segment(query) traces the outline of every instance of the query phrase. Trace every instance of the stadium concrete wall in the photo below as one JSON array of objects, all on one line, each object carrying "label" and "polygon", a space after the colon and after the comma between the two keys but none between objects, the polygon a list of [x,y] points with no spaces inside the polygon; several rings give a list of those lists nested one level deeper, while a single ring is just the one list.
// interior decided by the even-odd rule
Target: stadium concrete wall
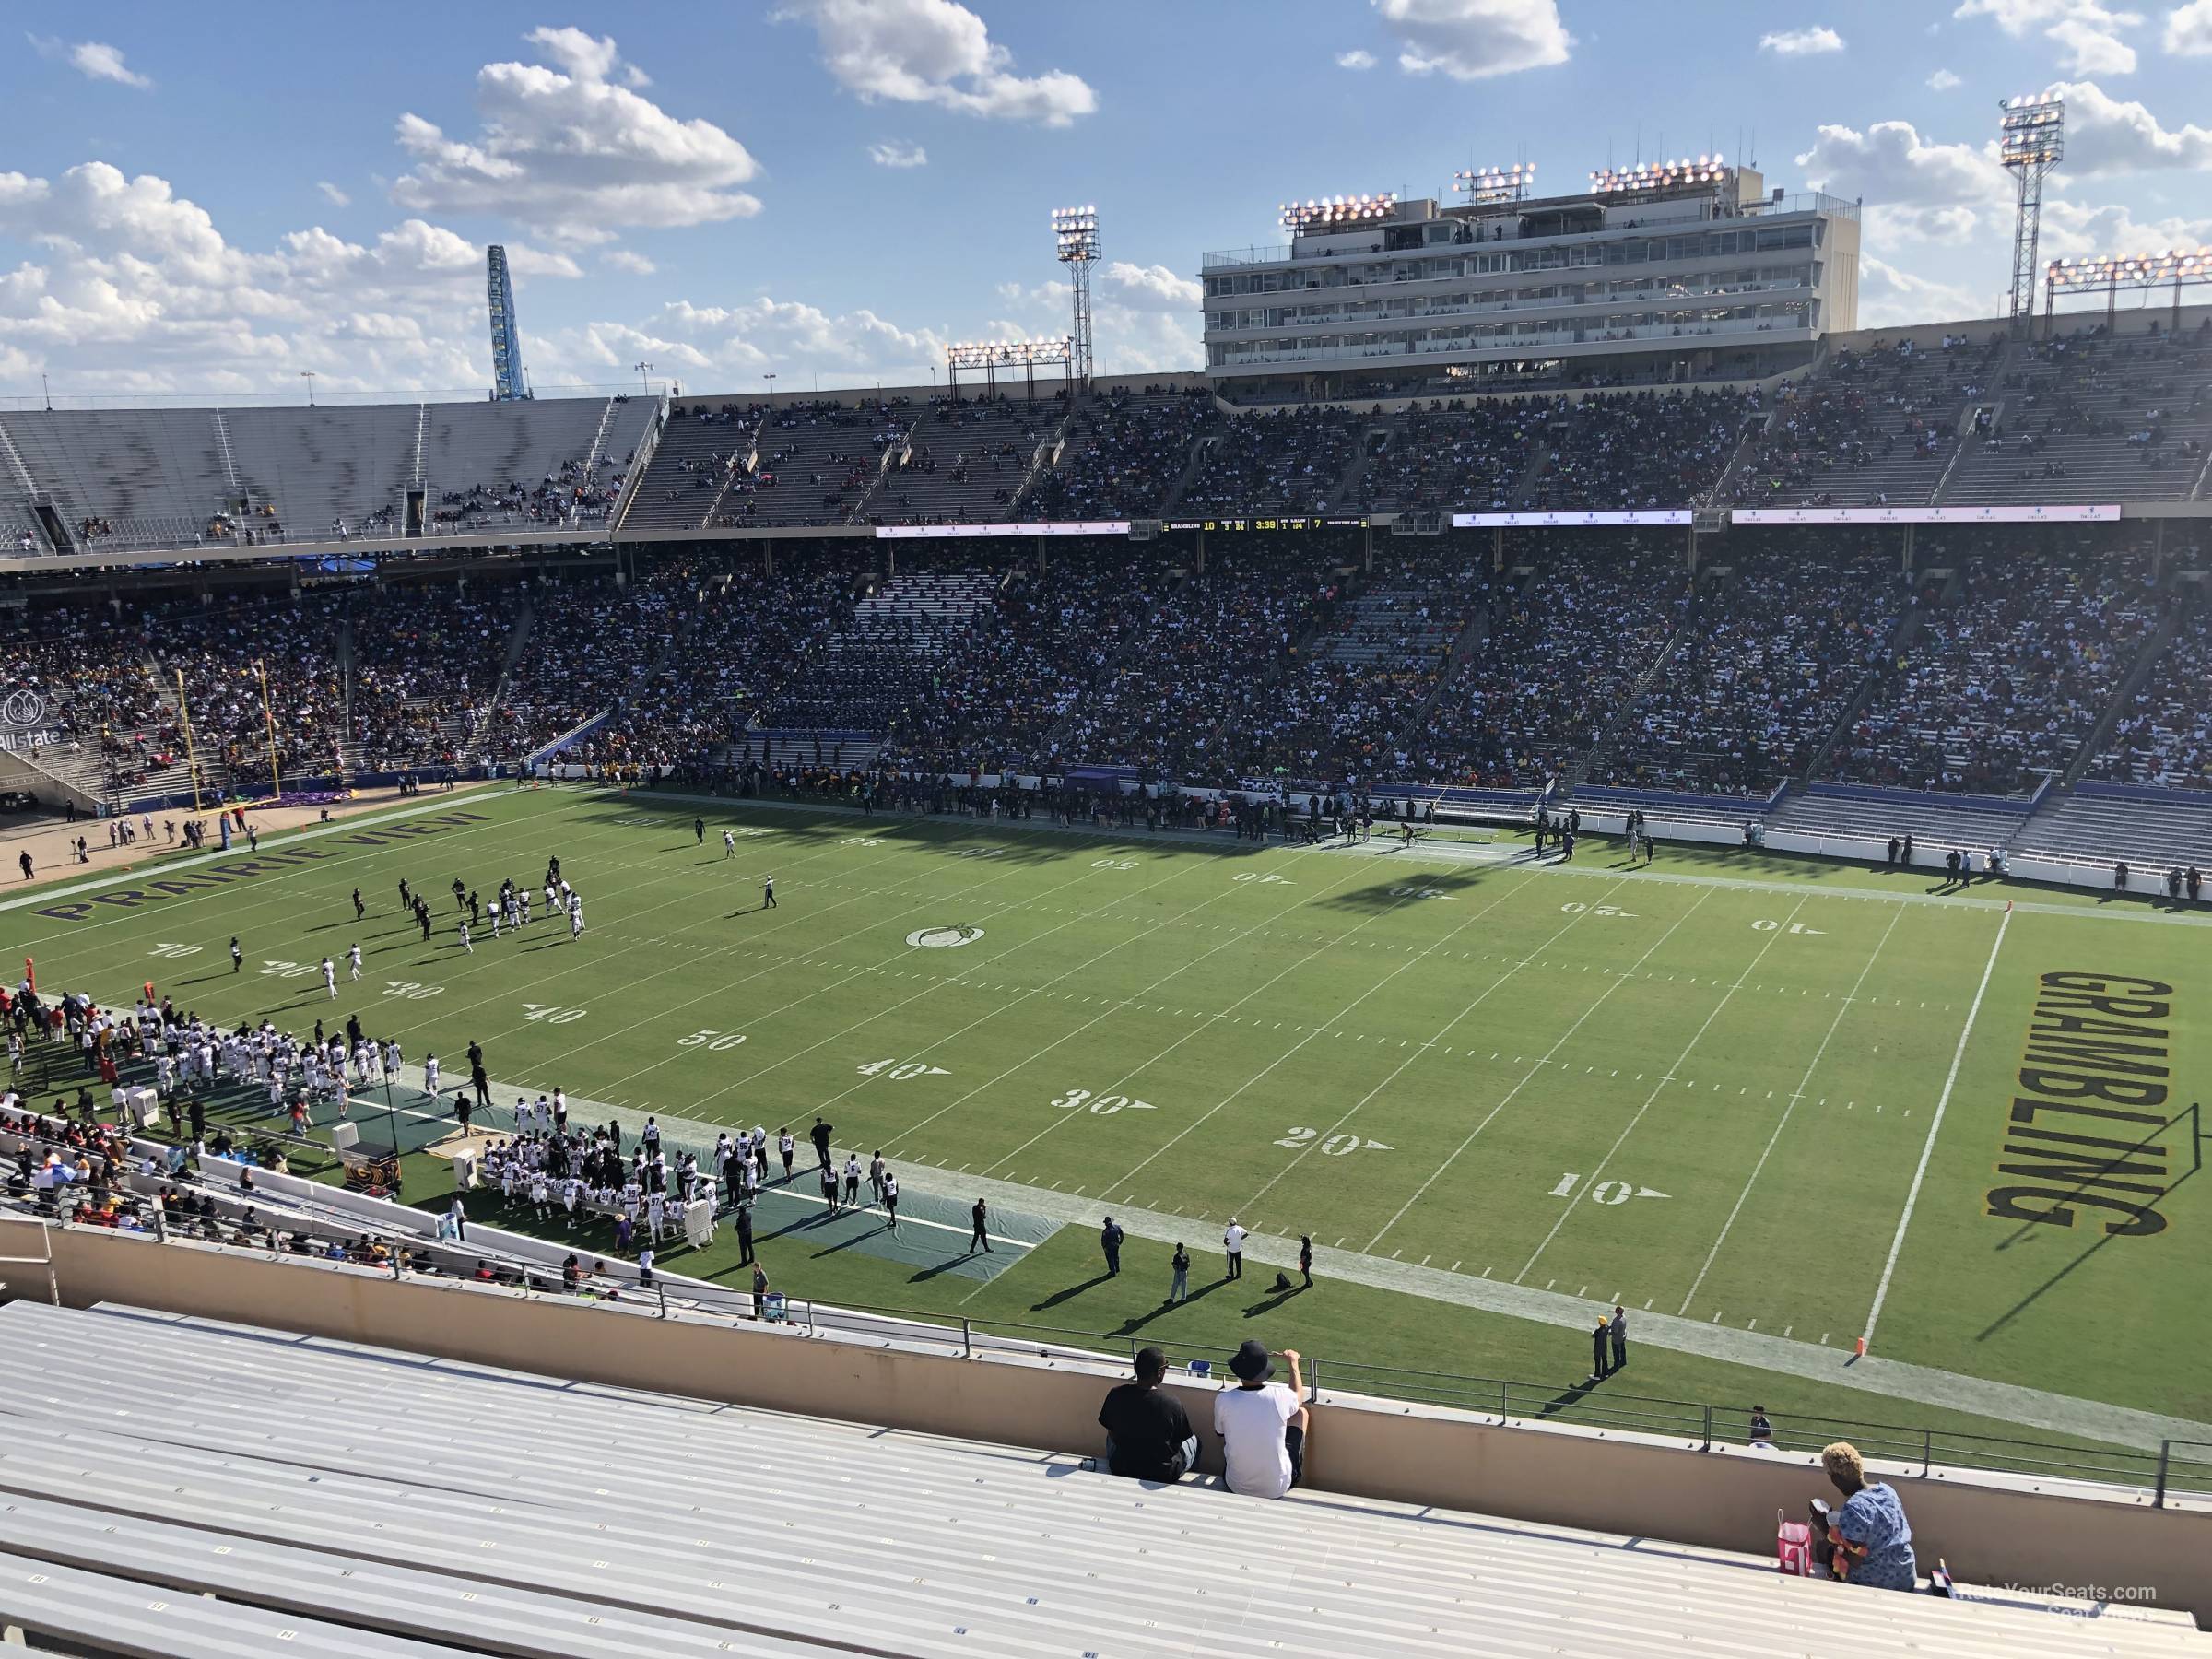
[{"label": "stadium concrete wall", "polygon": [[[46,1294],[46,1271],[33,1264],[52,1242],[52,1292],[66,1305],[116,1304],[218,1319],[524,1371],[989,1442],[1088,1455],[1101,1448],[1095,1413],[1120,1368],[1070,1357],[932,1354],[886,1341],[810,1336],[800,1329],[588,1304],[456,1282],[399,1281],[373,1269],[327,1267],[9,1219],[0,1223],[9,1296]],[[1630,1434],[1512,1422],[1441,1408],[1330,1395],[1314,1406],[1306,1465],[1309,1488],[1466,1512],[1471,1528],[1485,1515],[1759,1554],[1771,1548],[1776,1514],[1801,1515],[1809,1498],[1832,1495],[1813,1459]],[[1943,1560],[1968,1584],[2126,1587],[2212,1630],[2212,1503],[2151,1504],[2149,1494],[2041,1480],[1888,1467],[1911,1519],[1924,1568]],[[1210,1387],[1174,1387],[1200,1428],[1211,1425]],[[1218,1473],[1218,1447],[1204,1434],[1206,1473]]]}]

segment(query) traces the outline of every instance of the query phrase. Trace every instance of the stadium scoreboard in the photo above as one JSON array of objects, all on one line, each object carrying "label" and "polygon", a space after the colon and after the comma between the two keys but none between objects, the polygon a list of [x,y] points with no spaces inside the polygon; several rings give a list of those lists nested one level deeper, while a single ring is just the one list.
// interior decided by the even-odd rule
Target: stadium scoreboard
[{"label": "stadium scoreboard", "polygon": [[1164,527],[1171,531],[1234,532],[1306,531],[1325,528],[1367,528],[1371,519],[1363,515],[1351,517],[1296,517],[1233,518],[1169,521]]}]

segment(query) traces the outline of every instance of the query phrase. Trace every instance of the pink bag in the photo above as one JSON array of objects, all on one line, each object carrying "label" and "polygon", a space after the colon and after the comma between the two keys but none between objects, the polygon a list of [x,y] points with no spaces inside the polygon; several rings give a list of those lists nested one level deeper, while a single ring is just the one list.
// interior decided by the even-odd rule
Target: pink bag
[{"label": "pink bag", "polygon": [[1801,1521],[1789,1521],[1778,1511],[1778,1525],[1776,1544],[1778,1570],[1783,1573],[1809,1577],[1813,1572],[1812,1531],[1809,1524]]}]

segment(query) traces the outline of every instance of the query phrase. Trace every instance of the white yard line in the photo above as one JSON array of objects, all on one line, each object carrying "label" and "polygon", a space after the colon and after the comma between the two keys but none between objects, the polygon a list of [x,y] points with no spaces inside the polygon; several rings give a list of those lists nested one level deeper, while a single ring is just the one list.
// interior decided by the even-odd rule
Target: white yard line
[{"label": "white yard line", "polygon": [[[654,1009],[654,1018],[662,1018],[683,1011],[711,998],[727,995],[731,991],[771,973],[781,971],[843,944],[844,940],[830,937],[816,947],[787,958],[735,980],[718,982],[696,996]],[[1007,878],[1024,866],[1018,865],[1010,866],[993,866],[997,873],[954,893],[931,895],[901,910],[871,919],[876,923],[904,920],[919,912],[954,903],[988,886]],[[890,888],[865,889],[846,900],[837,901],[818,912],[810,912],[768,925],[763,932],[774,932],[820,916],[894,889],[903,883],[893,883]],[[697,960],[682,960],[660,971],[624,982],[624,989],[629,992],[673,973],[698,971],[701,964]],[[590,959],[568,969],[530,982],[524,989],[535,989],[573,971],[603,971],[605,959]],[[591,1038],[545,1058],[541,1063],[547,1065],[594,1046],[601,1038]],[[516,1033],[524,1028],[518,1025],[495,1033],[489,1041]],[[654,941],[645,940],[635,946],[624,947],[624,950],[644,948]],[[691,894],[671,902],[697,902],[697,895]],[[710,952],[710,958],[723,953],[718,950]]]},{"label": "white yard line", "polygon": [[[1370,986],[1332,1016],[1312,1029],[1296,1042],[1239,1085],[1214,1105],[1141,1159],[1117,1181],[1103,1189],[1110,1193],[1116,1187],[1124,1186],[1140,1171],[1162,1157],[1183,1138],[1195,1131],[1303,1049],[1305,1045],[1336,1026],[1336,1022],[1348,1015],[1370,997],[1394,981],[1397,976],[1453,939],[1522,890],[1526,882],[1517,882],[1499,897],[1464,919],[1448,932]],[[1156,1063],[1190,1036],[1194,1031],[1127,1075],[1132,1077]],[[1249,994],[1256,995],[1295,968],[1312,959],[1309,956],[1288,968]]]},{"label": "white yard line", "polygon": [[[551,971],[538,975],[518,985],[511,982],[501,985],[494,994],[464,1004],[446,1005],[435,1010],[425,1009],[422,1018],[389,1029],[382,1034],[387,1037],[410,1036],[433,1025],[449,1024],[460,1016],[494,1004],[512,1006],[522,994],[538,990],[576,972],[590,972],[598,976],[598,982],[604,982],[608,965],[620,956],[638,950],[665,945],[661,941],[648,936],[628,945],[618,944],[613,950],[587,955],[565,967],[555,967]],[[851,898],[832,902],[820,912],[803,909],[798,916],[766,925],[754,938],[792,926],[867,899],[896,890],[912,877],[902,877],[883,888],[864,889]],[[669,900],[643,910],[621,915],[606,932],[618,934],[628,932],[634,924],[665,910],[681,905],[696,906],[700,900],[696,891],[685,891]],[[834,855],[839,849],[835,844],[789,860],[785,868],[794,867]],[[624,982],[627,986],[643,985],[691,963],[685,963]],[[507,947],[503,939],[497,941],[487,935],[480,940],[487,947],[487,969],[492,957]],[[488,1041],[512,1035],[525,1028],[519,1024],[494,1032]],[[562,925],[548,916],[540,919],[547,924],[547,931],[558,939]],[[890,862],[900,854],[896,852],[868,861],[865,867]],[[666,878],[665,875],[653,877],[632,886],[650,886]],[[786,963],[802,960],[816,953],[809,950],[797,957],[785,959]],[[594,897],[590,901],[595,909],[606,904],[606,899]],[[480,970],[465,970],[464,973],[453,976],[455,982]],[[678,928],[678,935],[694,930],[690,928]],[[629,888],[620,888],[610,890],[617,895]],[[571,953],[564,952],[560,959],[567,960]],[[433,941],[441,936],[434,928]],[[572,1048],[563,1053],[574,1053],[578,1049]],[[700,923],[696,927],[707,926],[712,923]],[[794,886],[804,888],[808,884],[799,883]],[[465,956],[464,964],[473,959]],[[602,894],[609,889],[596,889]],[[690,1006],[683,1003],[677,1007]],[[816,949],[829,948],[826,945]]]},{"label": "white yard line", "polygon": [[1684,1298],[1677,1314],[1686,1315],[1692,1300],[1713,1265],[1752,1189],[1800,1100],[1808,1090],[1816,1070],[1846,1014],[1856,1001],[1860,991],[1904,912],[1901,907],[1893,912],[1890,920],[1822,1038],[1795,1090],[1792,1094],[1704,1261]]},{"label": "white yard line", "polygon": [[1585,1194],[1595,1184],[1614,1157],[1687,1061],[1708,1030],[1779,939],[1787,935],[1789,926],[1807,900],[1802,896],[1780,926],[1771,931],[1748,965],[1724,993],[1670,1065],[1589,1175],[1569,1198],[1549,1230],[1514,1279],[1517,1285],[1524,1279],[1573,1214]]},{"label": "white yard line", "polygon": [[[1328,1130],[1298,1148],[1283,1165],[1242,1206],[1244,1213],[1254,1212],[1260,1201],[1315,1147],[1342,1128],[1359,1111],[1369,1104],[1423,1053],[1437,1044],[1496,991],[1591,914],[1594,907],[1589,907],[1571,915],[1571,920],[1524,958],[1510,966],[1439,1029],[1432,1038],[1415,1048],[1380,1081],[1329,1126]],[[1622,981],[1618,978],[1611,980],[1591,1006],[1594,1010]],[[1256,1077],[1239,1087],[1239,1094]],[[1279,1060],[1259,1074],[1263,1077]]]},{"label": "white yard line", "polygon": [[[1236,944],[1267,925],[1267,921],[1263,921],[1182,963],[1127,997],[1117,999],[1100,1013],[1007,1067],[993,1077],[967,1091],[934,1112],[896,1133],[895,1139],[911,1136],[928,1124],[1027,1066],[1059,1046],[1150,994],[1159,987],[1217,952]],[[917,1053],[917,1057],[932,1053],[946,1043],[1017,1006],[1028,996],[1048,991],[1050,986],[1080,971],[1127,945],[1134,944],[1215,900],[1209,898],[1173,917],[1164,919],[1127,940],[1120,941],[1037,989],[986,1013],[955,1031],[935,1040]],[[1317,899],[1338,883],[1333,882],[1312,894],[1300,897],[1267,919],[1275,920],[1303,904]],[[1046,1129],[996,1160],[992,1167],[1002,1165],[1068,1118],[1064,1117],[1048,1125]],[[850,1086],[826,1102],[825,1106],[843,1099],[864,1087],[864,1083]],[[1295,854],[1292,862],[1296,864],[1310,854]],[[1338,881],[1349,879],[1352,872],[1348,871]],[[1371,916],[1358,925],[1362,926],[1376,917]],[[1357,926],[1340,936],[1348,937],[1350,933],[1358,931]]]},{"label": "white yard line", "polygon": [[[1090,909],[1067,912],[1068,919],[1022,939],[976,961],[973,967],[934,977],[934,982],[904,998],[869,1013],[865,1018],[776,1060],[695,1102],[695,1110],[736,1088],[749,1085],[777,1068],[825,1046],[940,990],[972,983],[975,975],[992,970],[1007,958],[1082,922],[1095,921],[1115,908],[1187,876],[1204,873],[1204,867],[1178,863],[1159,879],[1123,892]],[[1098,877],[1100,872],[1093,868],[1035,897],[1004,904],[991,914],[1043,907],[1042,900],[1068,887]],[[910,953],[902,952],[880,964],[853,971],[852,974],[802,998],[751,1018],[757,1020],[773,1018],[824,992],[835,989]],[[1037,987],[999,987],[1019,992],[1017,1000],[1041,994],[1070,975],[1063,973]],[[1218,893],[1180,913],[1184,916],[1222,896]]]},{"label": "white yard line", "polygon": [[1702,904],[1710,893],[1703,893],[1644,950],[1626,972],[1615,976],[1602,992],[1555,1042],[1490,1109],[1371,1240],[1366,1249],[1371,1252],[1379,1242],[1452,1166],[1500,1112],[1535,1078],[1574,1034],[1620,984],[1627,982]]},{"label": "white yard line", "polygon": [[1862,1336],[1865,1347],[1871,1348],[1877,1321],[1884,1305],[1930,1159],[1965,1053],[2011,918],[2008,909],[2000,924],[1956,1047],[1891,1244],[1884,1265]]}]

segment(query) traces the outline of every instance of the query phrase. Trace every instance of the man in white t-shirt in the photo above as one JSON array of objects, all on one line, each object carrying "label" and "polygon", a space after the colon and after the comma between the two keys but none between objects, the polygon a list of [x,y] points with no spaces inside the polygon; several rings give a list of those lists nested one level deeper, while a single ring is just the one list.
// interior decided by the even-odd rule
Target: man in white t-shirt
[{"label": "man in white t-shirt", "polygon": [[1268,1383],[1274,1364],[1263,1343],[1247,1338],[1229,1363],[1240,1384],[1216,1395],[1213,1428],[1223,1442],[1224,1480],[1229,1488],[1242,1495],[1279,1499],[1300,1481],[1309,1412],[1300,1402],[1303,1392],[1299,1353],[1284,1349],[1282,1357],[1288,1366],[1289,1386]]},{"label": "man in white t-shirt", "polygon": [[1227,1262],[1227,1278],[1232,1280],[1241,1279],[1242,1269],[1243,1244],[1248,1232],[1231,1217],[1223,1235],[1223,1242]]}]

